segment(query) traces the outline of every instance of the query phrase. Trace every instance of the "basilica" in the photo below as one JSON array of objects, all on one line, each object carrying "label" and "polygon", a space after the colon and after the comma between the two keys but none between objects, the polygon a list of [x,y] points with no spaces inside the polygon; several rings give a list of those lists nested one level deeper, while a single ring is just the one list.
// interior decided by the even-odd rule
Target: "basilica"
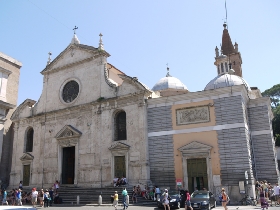
[{"label": "basilica", "polygon": [[23,180],[23,186],[37,186],[50,187],[56,179],[63,185],[102,187],[111,186],[115,177],[126,177],[129,185],[156,185],[173,189],[183,188],[191,190],[206,188],[217,194],[223,186],[234,200],[241,198],[243,191],[253,196],[255,180],[265,180],[275,183],[280,180],[271,124],[272,116],[269,98],[262,97],[258,87],[250,87],[242,77],[242,59],[236,42],[233,46],[226,24],[224,24],[221,49],[215,48],[215,61],[217,76],[205,84],[205,89],[197,92],[189,92],[186,86],[178,79],[172,76],[168,69],[166,76],[160,79],[151,89],[134,77],[129,76],[107,61],[110,54],[104,50],[101,33],[98,47],[88,46],[81,43],[75,33],[71,42],[53,61],[50,56],[46,66],[41,72],[43,76],[43,91],[38,101],[27,99],[17,107],[11,118],[14,124],[14,141],[11,173],[10,174],[10,187],[17,187],[19,180]]}]

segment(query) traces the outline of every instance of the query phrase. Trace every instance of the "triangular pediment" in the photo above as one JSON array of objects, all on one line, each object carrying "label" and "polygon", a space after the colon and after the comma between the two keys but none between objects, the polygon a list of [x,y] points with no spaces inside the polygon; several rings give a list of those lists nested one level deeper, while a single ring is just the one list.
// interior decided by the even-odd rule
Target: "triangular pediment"
[{"label": "triangular pediment", "polygon": [[82,132],[81,132],[75,128],[70,125],[66,125],[57,133],[58,134],[54,137],[59,140],[59,139],[63,139],[76,138],[81,136],[82,134]]},{"label": "triangular pediment", "polygon": [[75,65],[85,62],[101,55],[104,55],[108,57],[111,56],[105,51],[99,51],[98,48],[81,44],[70,44],[67,48],[58,55],[52,62],[48,64],[44,70],[40,73],[44,74],[48,72],[56,71],[62,69]]},{"label": "triangular pediment", "polygon": [[130,146],[126,144],[121,142],[118,142],[114,144],[110,147],[108,149],[112,151],[113,150],[129,150]]},{"label": "triangular pediment", "polygon": [[19,159],[22,161],[32,161],[34,158],[34,156],[30,155],[32,154],[26,153]]},{"label": "triangular pediment", "polygon": [[179,151],[192,150],[210,150],[212,147],[208,145],[195,141],[192,142],[183,146],[178,149]]},{"label": "triangular pediment", "polygon": [[195,141],[192,142],[183,146],[178,149],[182,154],[182,156],[187,157],[194,157],[192,158],[201,157],[205,157],[209,156],[212,146],[211,146]]}]

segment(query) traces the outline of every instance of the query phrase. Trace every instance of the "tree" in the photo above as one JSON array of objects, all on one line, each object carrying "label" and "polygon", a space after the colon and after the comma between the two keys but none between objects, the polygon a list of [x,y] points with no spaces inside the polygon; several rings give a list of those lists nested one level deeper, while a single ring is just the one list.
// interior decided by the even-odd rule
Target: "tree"
[{"label": "tree", "polygon": [[275,108],[279,106],[280,98],[280,84],[276,84],[278,85],[274,85],[272,88],[265,90],[262,94],[262,96],[265,96],[270,97],[271,101],[272,108]]},{"label": "tree", "polygon": [[271,101],[271,105],[274,116],[273,120],[272,121],[272,126],[275,139],[275,144],[276,146],[280,146],[280,84],[276,84],[278,85],[275,85],[271,88],[266,90],[261,94],[264,96],[270,97]]}]

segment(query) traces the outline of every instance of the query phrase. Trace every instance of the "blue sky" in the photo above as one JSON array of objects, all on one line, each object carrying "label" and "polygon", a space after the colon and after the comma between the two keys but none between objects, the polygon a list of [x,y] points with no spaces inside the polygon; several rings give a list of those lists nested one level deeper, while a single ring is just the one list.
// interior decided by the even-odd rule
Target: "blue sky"
[{"label": "blue sky", "polygon": [[[81,43],[97,47],[99,39],[98,33],[102,33],[105,50],[111,54],[107,61],[130,76],[134,76],[151,88],[158,80],[166,75],[166,64],[169,64],[171,75],[181,80],[191,92],[203,90],[207,83],[216,76],[216,69],[214,65],[215,46],[219,46],[222,40],[223,23],[225,18],[224,0],[101,0],[14,0],[0,0],[0,24],[1,28],[0,43],[0,51],[22,62],[20,80],[18,104],[22,103],[26,98],[38,100],[42,91],[43,77],[40,73],[46,65],[49,51],[52,51],[52,60],[68,46],[72,38],[74,25],[78,26],[77,35]],[[280,15],[280,0],[227,0],[228,27],[232,42],[238,42],[243,61],[243,76],[250,86],[257,86],[262,91],[279,83]]]}]

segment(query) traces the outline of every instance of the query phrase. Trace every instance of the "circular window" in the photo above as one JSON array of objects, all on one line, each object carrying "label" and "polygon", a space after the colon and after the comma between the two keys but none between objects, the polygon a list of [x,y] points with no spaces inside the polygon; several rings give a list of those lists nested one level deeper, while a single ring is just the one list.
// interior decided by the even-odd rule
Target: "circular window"
[{"label": "circular window", "polygon": [[79,84],[75,81],[72,80],[67,83],[66,84],[63,89],[62,93],[62,97],[65,102],[68,103],[72,102],[78,95],[79,91]]}]

